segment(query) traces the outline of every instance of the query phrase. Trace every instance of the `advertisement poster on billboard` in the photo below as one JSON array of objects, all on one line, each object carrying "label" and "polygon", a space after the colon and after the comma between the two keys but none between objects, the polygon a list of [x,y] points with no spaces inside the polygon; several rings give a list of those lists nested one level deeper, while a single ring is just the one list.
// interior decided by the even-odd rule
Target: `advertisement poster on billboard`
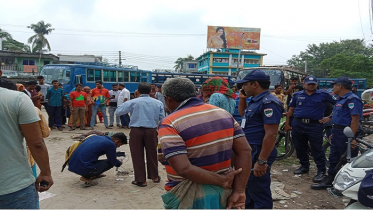
[{"label": "advertisement poster on billboard", "polygon": [[[259,50],[260,44],[260,34],[261,28],[250,28],[236,27],[214,26],[208,26],[207,41],[207,48],[215,48],[219,49],[222,48],[235,49],[239,49],[241,44],[241,49],[255,50]],[[240,41],[242,37],[242,42]]]}]

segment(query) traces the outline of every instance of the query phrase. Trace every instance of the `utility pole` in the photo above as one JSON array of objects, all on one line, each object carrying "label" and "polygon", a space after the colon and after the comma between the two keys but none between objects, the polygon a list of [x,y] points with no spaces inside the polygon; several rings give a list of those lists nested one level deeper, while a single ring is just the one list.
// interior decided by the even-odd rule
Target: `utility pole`
[{"label": "utility pole", "polygon": [[121,52],[120,50],[119,53],[119,69],[122,65]]},{"label": "utility pole", "polygon": [[238,76],[238,73],[240,65],[240,58],[241,60],[240,56],[242,43],[242,38],[243,40],[244,33],[242,33],[241,36],[240,41],[239,54],[238,55],[237,68],[236,72]]},{"label": "utility pole", "polygon": [[305,73],[307,73],[307,60],[305,60]]}]

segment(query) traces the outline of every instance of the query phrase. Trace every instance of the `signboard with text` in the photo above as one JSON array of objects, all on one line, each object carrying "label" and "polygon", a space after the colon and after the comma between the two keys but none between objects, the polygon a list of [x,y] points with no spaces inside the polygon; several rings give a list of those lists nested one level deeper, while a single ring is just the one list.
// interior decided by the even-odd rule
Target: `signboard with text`
[{"label": "signboard with text", "polygon": [[223,48],[232,49],[240,49],[240,45],[242,49],[255,50],[259,50],[260,44],[260,34],[261,28],[249,28],[235,27],[213,26],[208,26],[207,41],[207,48],[215,48],[219,49]]}]

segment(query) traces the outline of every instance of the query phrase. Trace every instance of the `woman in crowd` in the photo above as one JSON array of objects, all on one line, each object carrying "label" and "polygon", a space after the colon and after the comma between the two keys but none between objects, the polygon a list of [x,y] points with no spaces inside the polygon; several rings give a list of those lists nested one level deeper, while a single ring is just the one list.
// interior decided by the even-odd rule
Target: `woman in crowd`
[{"label": "woman in crowd", "polygon": [[201,88],[204,102],[221,108],[224,109],[231,114],[233,114],[235,110],[236,103],[235,101],[236,95],[230,88],[227,80],[221,77],[214,77],[210,78],[204,82]]}]

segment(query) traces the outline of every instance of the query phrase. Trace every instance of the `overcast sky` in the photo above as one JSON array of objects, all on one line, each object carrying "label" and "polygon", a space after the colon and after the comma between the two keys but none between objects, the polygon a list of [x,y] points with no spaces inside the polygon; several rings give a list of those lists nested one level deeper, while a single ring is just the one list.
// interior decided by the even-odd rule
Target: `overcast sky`
[{"label": "overcast sky", "polygon": [[371,0],[274,0],[210,1],[202,0],[176,1],[106,0],[0,0],[0,28],[12,34],[14,39],[25,43],[34,32],[26,27],[41,20],[51,24],[55,30],[47,37],[51,46],[53,54],[88,54],[101,55],[109,59],[109,62],[118,63],[118,51],[122,50],[123,64],[136,65],[140,68],[149,70],[158,68],[169,69],[173,68],[175,60],[179,57],[185,57],[189,54],[196,57],[204,53],[206,49],[208,25],[219,26],[246,27],[261,28],[260,50],[256,52],[268,54],[264,58],[264,65],[284,65],[288,59],[306,49],[308,44],[337,41],[341,39],[365,38],[368,43],[372,42],[371,20],[369,9]]}]

